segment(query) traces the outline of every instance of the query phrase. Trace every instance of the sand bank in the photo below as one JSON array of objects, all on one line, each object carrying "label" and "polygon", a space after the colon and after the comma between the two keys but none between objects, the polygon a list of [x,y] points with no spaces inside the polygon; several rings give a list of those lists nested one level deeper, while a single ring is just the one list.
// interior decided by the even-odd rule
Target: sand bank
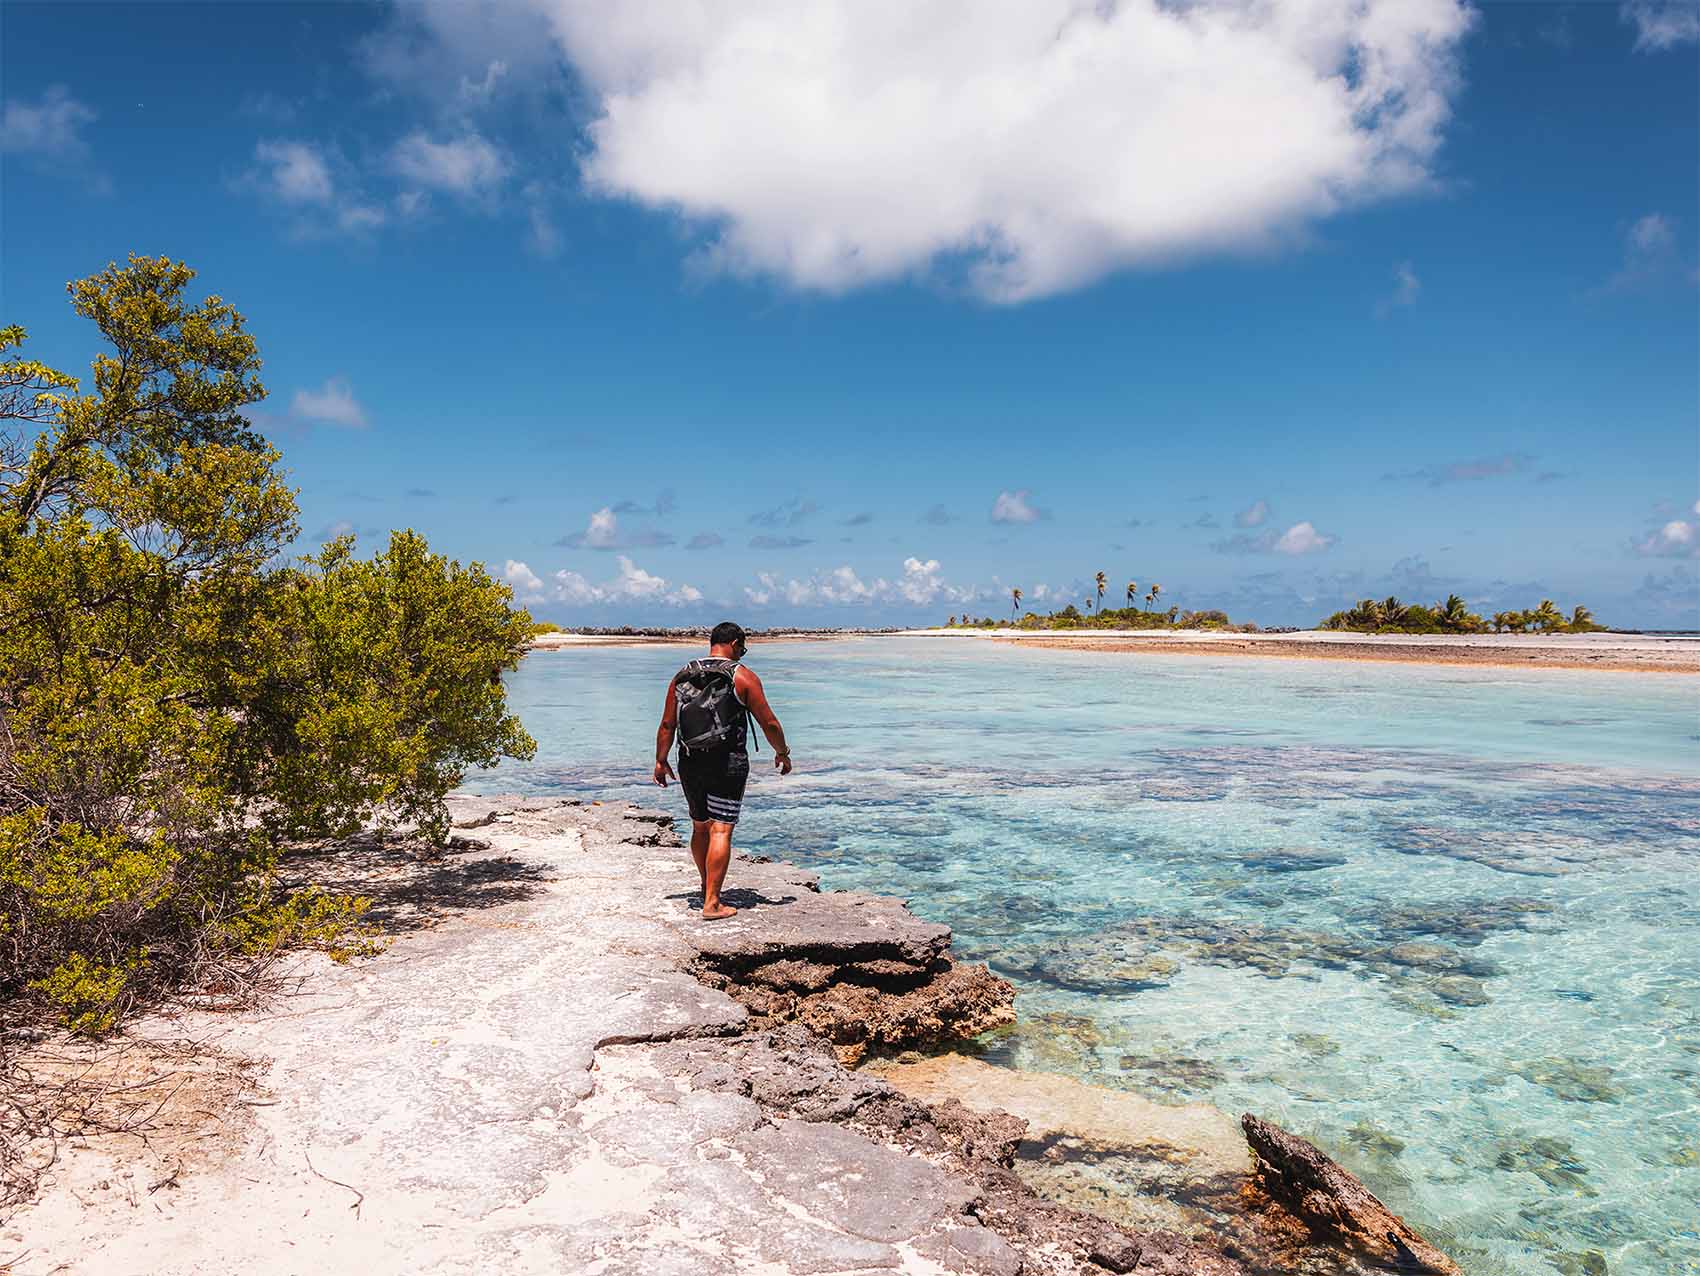
[{"label": "sand bank", "polygon": [[1398,662],[1442,665],[1700,674],[1700,636],[1616,634],[1540,635],[1369,635],[1328,631],[1306,631],[1284,634],[1249,634],[1202,631],[1141,630],[1046,631],[937,629],[912,631],[911,636],[993,640],[1061,650]]}]

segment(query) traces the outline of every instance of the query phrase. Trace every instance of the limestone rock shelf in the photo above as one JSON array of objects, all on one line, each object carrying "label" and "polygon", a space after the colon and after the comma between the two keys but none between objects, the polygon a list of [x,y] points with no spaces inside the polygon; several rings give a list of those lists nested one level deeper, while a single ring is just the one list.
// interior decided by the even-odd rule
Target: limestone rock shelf
[{"label": "limestone rock shelf", "polygon": [[[948,1046],[1013,1019],[1013,988],[981,967],[953,960],[948,927],[916,918],[897,900],[820,889],[815,877],[786,864],[739,860],[726,898],[743,911],[729,922],[701,921],[695,869],[665,813],[560,799],[458,796],[451,802],[459,835],[445,855],[374,839],[297,856],[285,866],[300,879],[367,894],[394,943],[379,957],[350,966],[299,958],[297,991],[270,1006],[232,1015],[196,1009],[135,1024],[129,1041],[162,1059],[160,1126],[182,1134],[141,1143],[92,1138],[65,1149],[34,1202],[0,1223],[0,1248],[14,1273],[255,1273],[595,1273],[599,1276],[803,1272],[857,1276],[894,1270],[986,1276],[1127,1272],[1236,1276],[1275,1271],[1356,1272],[1373,1256],[1337,1227],[1325,1237],[1314,1195],[1328,1175],[1304,1179],[1303,1201],[1258,1207],[1290,1224],[1265,1253],[1260,1230],[1218,1233],[1085,1209],[1029,1172],[1032,1157],[1093,1133],[1063,1131],[849,1066]],[[190,1048],[241,1074],[243,1087],[212,1124],[194,1086],[172,1090]],[[1301,1163],[1271,1135],[1272,1166]],[[1250,1159],[1223,1171],[1251,1190]],[[1258,1178],[1272,1198],[1293,1172]],[[1303,1264],[1287,1263],[1303,1231]]]}]

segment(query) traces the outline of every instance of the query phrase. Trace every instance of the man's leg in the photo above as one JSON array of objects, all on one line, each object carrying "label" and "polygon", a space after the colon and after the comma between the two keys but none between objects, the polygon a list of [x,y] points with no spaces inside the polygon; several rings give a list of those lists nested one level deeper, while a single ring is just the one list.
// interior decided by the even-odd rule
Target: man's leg
[{"label": "man's leg", "polygon": [[707,882],[707,860],[710,842],[710,825],[708,820],[693,820],[692,825],[691,848],[693,859],[698,869],[701,888],[706,902]]},{"label": "man's leg", "polygon": [[[729,864],[734,824],[722,821],[706,821],[707,839],[702,916],[706,919],[712,920],[732,917],[738,910],[721,902],[720,893]],[[696,842],[693,835],[693,851]]]}]

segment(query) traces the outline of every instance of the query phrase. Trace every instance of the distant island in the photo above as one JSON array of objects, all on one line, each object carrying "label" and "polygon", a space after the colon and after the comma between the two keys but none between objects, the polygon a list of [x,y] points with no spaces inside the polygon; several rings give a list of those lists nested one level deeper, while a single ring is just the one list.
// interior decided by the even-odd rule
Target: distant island
[{"label": "distant island", "polygon": [[[1608,628],[1596,622],[1589,608],[1577,604],[1568,617],[1551,599],[1544,599],[1534,608],[1496,612],[1490,620],[1470,611],[1462,597],[1454,593],[1430,606],[1405,603],[1396,597],[1362,600],[1349,609],[1335,612],[1320,623],[1317,629],[1375,634],[1417,634],[1424,635],[1539,632],[1549,634],[1603,632]],[[1007,620],[969,614],[949,616],[945,628],[968,629],[1077,630],[1081,629],[1200,630],[1247,633],[1294,631],[1285,628],[1266,630],[1254,622],[1235,623],[1220,609],[1182,610],[1174,606],[1162,611],[1154,609],[1163,587],[1153,583],[1144,595],[1142,608],[1137,582],[1126,586],[1126,607],[1106,607],[1107,575],[1095,573],[1095,590],[1083,599],[1084,610],[1074,604],[1043,614],[1021,610],[1023,590],[1011,589],[1011,613]]]},{"label": "distant island", "polygon": [[1469,611],[1461,596],[1450,594],[1445,601],[1428,606],[1404,603],[1395,596],[1379,601],[1364,599],[1348,610],[1335,612],[1320,625],[1321,629],[1370,633],[1439,634],[1499,632],[1583,633],[1604,631],[1607,627],[1597,623],[1587,606],[1576,605],[1568,619],[1551,599],[1543,599],[1535,608],[1519,611],[1500,611],[1489,621]]},{"label": "distant island", "polygon": [[1094,579],[1095,591],[1084,598],[1085,612],[1071,603],[1063,608],[1041,615],[1032,611],[1020,612],[1025,592],[1019,588],[1010,589],[1012,607],[1009,621],[969,615],[950,616],[945,628],[999,628],[1011,626],[1027,630],[1116,629],[1202,629],[1245,632],[1259,632],[1257,624],[1235,625],[1223,610],[1191,611],[1172,606],[1162,612],[1154,609],[1164,590],[1160,584],[1151,584],[1142,597],[1145,605],[1139,608],[1140,594],[1138,582],[1128,582],[1125,592],[1127,605],[1119,609],[1103,605],[1108,589],[1107,573],[1097,572]]}]

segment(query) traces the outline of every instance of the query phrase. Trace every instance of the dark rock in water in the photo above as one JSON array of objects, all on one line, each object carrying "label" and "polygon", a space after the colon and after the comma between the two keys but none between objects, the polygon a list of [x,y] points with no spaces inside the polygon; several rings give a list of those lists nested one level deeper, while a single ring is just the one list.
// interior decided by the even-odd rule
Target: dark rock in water
[{"label": "dark rock in water", "polygon": [[1017,977],[1073,991],[1107,995],[1131,993],[1165,986],[1179,967],[1174,960],[1149,951],[1143,938],[1110,933],[1056,939],[1036,949],[1006,951],[999,956],[999,967]]},{"label": "dark rock in water", "polygon": [[1476,946],[1492,934],[1514,930],[1527,930],[1537,919],[1554,912],[1554,905],[1543,901],[1513,898],[1456,900],[1443,904],[1402,904],[1381,909],[1369,920],[1391,941],[1441,935],[1457,945]]},{"label": "dark rock in water", "polygon": [[1272,849],[1245,856],[1241,861],[1247,867],[1273,873],[1300,873],[1345,866],[1347,860],[1345,856],[1313,848],[1286,847]]},{"label": "dark rock in water", "polygon": [[1587,1181],[1588,1170],[1576,1156],[1568,1141],[1550,1136],[1536,1136],[1520,1141],[1504,1141],[1499,1144],[1494,1166],[1502,1171],[1531,1173],[1552,1188],[1588,1197],[1597,1196],[1597,1192]]},{"label": "dark rock in water", "polygon": [[1190,1098],[1204,1094],[1227,1080],[1227,1075],[1221,1067],[1212,1061],[1182,1054],[1165,1052],[1161,1054],[1145,1055],[1123,1054],[1118,1061],[1123,1072],[1141,1074],[1141,1090],[1176,1093]]},{"label": "dark rock in water", "polygon": [[1460,962],[1460,958],[1456,951],[1443,945],[1424,942],[1406,942],[1394,946],[1387,950],[1387,958],[1398,965],[1439,970],[1456,969]]},{"label": "dark rock in water", "polygon": [[1567,1101],[1619,1103],[1624,1093],[1613,1081],[1613,1069],[1604,1065],[1591,1065],[1571,1057],[1549,1057],[1521,1063],[1513,1070],[1520,1076],[1534,1084],[1542,1086],[1558,1097]]},{"label": "dark rock in water", "polygon": [[1410,1228],[1355,1178],[1308,1142],[1250,1114],[1243,1115],[1241,1123],[1255,1158],[1254,1190],[1291,1215],[1321,1240],[1331,1241],[1387,1270],[1462,1276],[1458,1265]]},{"label": "dark rock in water", "polygon": [[1339,1042],[1324,1034],[1301,1032],[1292,1035],[1291,1040],[1304,1052],[1318,1058],[1338,1054],[1341,1048]]},{"label": "dark rock in water", "polygon": [[1488,1005],[1489,999],[1485,990],[1478,980],[1462,975],[1448,975],[1433,981],[1432,990],[1437,997],[1452,1004],[1468,1006]]},{"label": "dark rock in water", "polygon": [[1562,1276],[1608,1276],[1608,1269],[1604,1255],[1597,1251],[1590,1250],[1577,1254],[1560,1254],[1555,1256],[1554,1261]]}]

